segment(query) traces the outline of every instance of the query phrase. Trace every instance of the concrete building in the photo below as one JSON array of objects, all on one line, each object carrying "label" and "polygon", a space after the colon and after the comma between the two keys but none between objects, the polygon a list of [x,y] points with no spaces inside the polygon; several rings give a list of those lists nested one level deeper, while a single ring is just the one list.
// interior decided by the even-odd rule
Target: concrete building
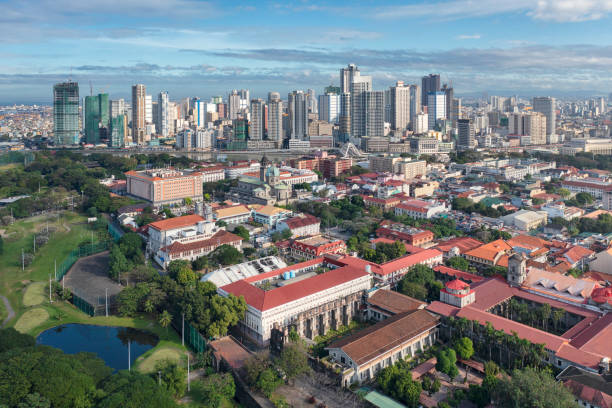
[{"label": "concrete building", "polygon": [[232,90],[228,96],[228,115],[229,119],[234,120],[238,119],[239,114],[241,110],[240,101],[240,96],[237,90]]},{"label": "concrete building", "polygon": [[508,225],[513,226],[521,230],[528,231],[530,230],[546,224],[548,219],[547,211],[538,211],[520,210],[516,212],[505,216],[501,218],[507,226]]},{"label": "concrete building", "polygon": [[428,113],[429,111],[429,100],[428,95],[433,92],[439,92],[441,88],[440,87],[440,74],[430,74],[427,76],[422,77],[421,96],[422,94],[421,106],[428,106]]},{"label": "concrete building", "polygon": [[146,90],[145,85],[138,84],[132,86],[132,141],[136,144],[144,144],[146,133]]},{"label": "concrete building", "polygon": [[320,120],[325,121],[332,124],[339,123],[339,119],[341,104],[341,96],[336,94],[325,94],[323,95],[319,95],[319,102],[318,106],[319,118]]},{"label": "concrete building", "polygon": [[[355,138],[367,136],[367,107],[369,98],[365,98],[364,94],[372,90],[372,80],[371,76],[361,76],[358,71],[353,75],[350,87],[350,114],[351,122],[350,133],[351,137]],[[381,93],[380,98],[381,96],[380,106],[381,110],[380,114],[384,116],[384,93]]]},{"label": "concrete building", "polygon": [[432,200],[428,201],[416,199],[412,199],[401,202],[402,203],[395,206],[394,211],[396,216],[401,216],[406,215],[414,218],[425,219],[429,219],[439,214],[445,213],[449,210],[443,202],[437,202]]},{"label": "concrete building", "polygon": [[412,160],[402,159],[397,165],[397,170],[396,172],[403,175],[405,179],[410,179],[419,177],[427,175],[427,162],[424,160]]},{"label": "concrete building", "polygon": [[147,246],[147,252],[155,254],[158,250],[175,242],[185,243],[208,239],[221,230],[213,221],[197,214],[193,214],[179,217],[170,218],[148,224],[147,233],[148,237]]},{"label": "concrete building", "polygon": [[414,133],[418,135],[427,133],[429,129],[429,115],[426,113],[420,112],[416,114],[415,122],[414,120],[413,125],[413,129]]},{"label": "concrete building", "polygon": [[420,86],[416,85],[410,85],[410,118],[409,122],[410,124],[410,128],[417,133],[415,130],[417,115],[422,112],[422,101],[421,90]]},{"label": "concrete building", "polygon": [[258,99],[251,99],[250,111],[249,140],[259,141],[264,139],[264,124],[265,120],[264,111],[265,104],[262,99],[258,98]]},{"label": "concrete building", "polygon": [[280,220],[276,226],[277,230],[281,231],[288,228],[291,232],[293,237],[299,237],[317,235],[320,233],[320,219],[308,214],[304,214]]},{"label": "concrete building", "polygon": [[431,130],[435,129],[437,121],[440,120],[447,119],[446,114],[446,96],[444,92],[436,91],[438,92],[432,92],[427,95],[428,102],[427,103],[428,125],[428,129]]},{"label": "concrete building", "polygon": [[289,128],[289,138],[297,140],[308,140],[308,108],[306,96],[302,90],[290,92],[288,96]]},{"label": "concrete building", "polygon": [[516,135],[528,135],[530,138],[530,144],[540,145],[541,144],[546,144],[547,141],[546,136],[546,116],[543,114],[535,112],[536,113],[514,113],[510,114],[508,120],[509,134]]},{"label": "concrete building", "polygon": [[411,86],[405,85],[403,81],[398,81],[395,86],[390,87],[391,125],[393,130],[406,130],[410,122],[411,102]]},{"label": "concrete building", "polygon": [[555,134],[556,126],[556,107],[555,98],[547,97],[534,97],[532,101],[533,111],[541,113],[546,117],[546,136],[549,137]]},{"label": "concrete building", "polygon": [[158,112],[156,126],[156,130],[160,136],[164,137],[168,137],[170,133],[170,112],[169,99],[168,92],[164,91],[159,93],[158,98],[157,108]]},{"label": "concrete building", "polygon": [[281,148],[284,139],[283,122],[283,107],[279,92],[270,92],[268,95],[268,140],[273,141],[277,148]]},{"label": "concrete building", "polygon": [[80,139],[79,132],[80,128],[79,123],[79,87],[77,82],[66,82],[55,84],[53,88],[53,128],[54,142],[56,146],[77,145]]},{"label": "concrete building", "polygon": [[353,82],[353,78],[357,75],[359,75],[359,70],[355,64],[350,64],[345,68],[340,69],[340,83],[341,93],[347,93],[351,92],[351,85]]},{"label": "concrete building", "polygon": [[457,149],[473,149],[475,146],[475,133],[473,124],[470,119],[458,119],[458,136]]},{"label": "concrete building", "polygon": [[125,173],[127,180],[127,194],[147,201],[156,207],[166,204],[174,204],[181,203],[187,198],[197,201],[202,201],[202,187],[203,182],[202,175],[196,171],[192,171],[168,169],[152,169],[143,171],[129,171]]}]

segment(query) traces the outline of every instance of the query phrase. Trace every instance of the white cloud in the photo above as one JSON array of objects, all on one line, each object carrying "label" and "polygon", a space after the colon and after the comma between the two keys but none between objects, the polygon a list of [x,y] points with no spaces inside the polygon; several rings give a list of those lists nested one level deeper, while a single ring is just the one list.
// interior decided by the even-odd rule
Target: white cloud
[{"label": "white cloud", "polygon": [[558,22],[577,22],[601,19],[612,11],[612,0],[538,0],[534,6],[536,7],[527,14],[534,18],[542,20],[550,20]]},{"label": "white cloud", "polygon": [[457,36],[457,39],[464,40],[476,39],[480,39],[482,35],[478,34],[473,34],[469,35],[467,34],[463,34],[465,35],[461,35]]}]

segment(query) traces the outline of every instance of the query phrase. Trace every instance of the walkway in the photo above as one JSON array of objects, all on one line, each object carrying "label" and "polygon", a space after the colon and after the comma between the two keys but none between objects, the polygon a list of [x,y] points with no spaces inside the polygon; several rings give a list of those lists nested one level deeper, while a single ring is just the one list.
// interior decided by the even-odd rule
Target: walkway
[{"label": "walkway", "polygon": [[7,316],[4,320],[1,327],[5,327],[9,320],[10,321],[15,315],[15,313],[8,299],[4,296],[0,295],[0,297],[2,300],[4,304],[7,311]]}]

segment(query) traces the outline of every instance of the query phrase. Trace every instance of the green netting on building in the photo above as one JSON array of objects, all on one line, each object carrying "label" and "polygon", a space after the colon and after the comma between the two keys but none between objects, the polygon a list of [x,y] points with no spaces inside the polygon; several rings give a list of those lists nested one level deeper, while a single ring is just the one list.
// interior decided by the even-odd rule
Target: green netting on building
[{"label": "green netting on building", "polygon": [[95,315],[95,307],[80,297],[74,294],[72,296],[72,302],[78,309],[92,317]]},{"label": "green netting on building", "polygon": [[123,235],[123,231],[122,231],[114,225],[110,223],[108,223],[108,231],[111,236],[115,242],[119,240]]},{"label": "green netting on building", "polygon": [[207,344],[206,340],[192,325],[188,323],[186,328],[187,332],[187,336],[188,344],[194,351],[198,352],[202,352],[206,350]]}]

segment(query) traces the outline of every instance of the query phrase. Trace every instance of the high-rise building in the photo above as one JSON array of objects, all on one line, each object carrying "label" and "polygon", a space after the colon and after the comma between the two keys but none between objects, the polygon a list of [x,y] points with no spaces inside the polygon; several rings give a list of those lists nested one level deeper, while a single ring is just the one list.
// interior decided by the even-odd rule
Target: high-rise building
[{"label": "high-rise building", "polygon": [[264,132],[264,108],[265,104],[263,100],[258,98],[259,99],[252,99],[250,107],[250,116],[249,139],[252,140],[256,140],[258,141],[263,140]]},{"label": "high-rise building", "polygon": [[110,123],[111,124],[110,128],[111,128],[109,141],[111,147],[122,147],[126,145],[127,123],[127,116],[124,114],[120,114],[111,118]]},{"label": "high-rise building", "polygon": [[240,111],[240,96],[237,90],[232,90],[230,94],[228,96],[228,107],[229,119],[234,120],[238,118],[238,115]]},{"label": "high-rise building", "polygon": [[508,122],[509,134],[520,135],[525,135],[530,137],[530,143],[538,145],[541,144],[546,144],[546,118],[542,113],[535,112],[531,113],[513,113],[509,115]]},{"label": "high-rise building", "polygon": [[470,119],[458,119],[458,140],[457,147],[461,149],[471,149],[475,147],[475,132],[474,127]]},{"label": "high-rise building", "polygon": [[461,99],[455,98],[454,97],[452,101],[451,118],[455,119],[454,120],[453,125],[456,129],[457,124],[456,122],[460,117],[461,119]]},{"label": "high-rise building", "polygon": [[289,135],[290,139],[304,140],[308,140],[308,112],[306,96],[303,91],[298,90],[288,94],[289,126],[290,124]]},{"label": "high-rise building", "polygon": [[152,124],[153,122],[153,103],[152,96],[147,94],[145,96],[145,120],[146,124]]},{"label": "high-rise building", "polygon": [[[371,76],[361,76],[358,71],[354,74],[350,89],[351,99],[351,111],[350,115],[351,121],[351,137],[360,137],[367,136],[366,129],[366,99],[361,96],[366,92],[371,91],[372,87],[372,80]],[[384,121],[384,92],[383,94],[382,109],[383,119]]]},{"label": "high-rise building", "polygon": [[123,98],[115,100],[110,100],[109,103],[109,107],[110,117],[112,118],[125,114],[126,110],[125,102]]},{"label": "high-rise building", "polygon": [[307,92],[307,97],[308,109],[309,113],[316,114],[318,114],[318,106],[314,89],[308,89]]},{"label": "high-rise building", "polygon": [[403,81],[398,81],[395,86],[390,87],[390,106],[391,110],[390,114],[391,118],[391,125],[394,130],[406,130],[410,122],[410,104],[411,100],[410,95],[410,86],[405,85]]},{"label": "high-rise building", "polygon": [[342,93],[351,92],[351,85],[353,81],[354,76],[359,74],[359,70],[355,64],[350,64],[345,68],[340,69],[340,92]]},{"label": "high-rise building", "polygon": [[132,141],[136,144],[143,144],[145,140],[146,126],[146,90],[145,85],[142,84],[132,85]]},{"label": "high-rise building", "polygon": [[268,139],[275,142],[277,148],[281,148],[283,141],[283,107],[281,98],[279,92],[270,92],[268,95]]},{"label": "high-rise building", "polygon": [[428,95],[433,92],[437,92],[440,91],[440,74],[430,74],[427,76],[422,77],[422,100],[421,102],[422,106],[428,106]]},{"label": "high-rise building", "polygon": [[428,115],[427,113],[419,112],[416,116],[415,120],[413,124],[413,130],[415,134],[422,134],[427,133],[428,129]]},{"label": "high-rise building", "polygon": [[534,112],[539,112],[545,115],[546,119],[546,136],[549,137],[555,133],[556,127],[556,117],[555,102],[555,98],[549,97],[534,97],[532,103]]},{"label": "high-rise building", "polygon": [[53,121],[54,141],[57,146],[73,145],[79,143],[79,87],[77,82],[66,82],[55,84],[53,88]]},{"label": "high-rise building", "polygon": [[365,101],[365,135],[371,138],[382,137],[384,136],[384,111],[385,107],[384,100],[384,91],[367,91],[361,94],[361,96]]},{"label": "high-rise building", "polygon": [[445,118],[451,121],[452,126],[454,127],[458,126],[456,121],[458,119],[453,114],[453,109],[454,91],[452,87],[450,87],[445,83],[441,90],[445,95]]},{"label": "high-rise building", "polygon": [[415,123],[417,115],[422,111],[422,106],[421,87],[417,85],[410,85],[410,119],[411,129],[415,131]]},{"label": "high-rise building", "polygon": [[169,133],[169,101],[168,92],[164,91],[159,93],[158,98],[157,105],[157,109],[158,113],[157,116],[156,129],[159,135],[163,137],[168,137]]},{"label": "high-rise building", "polygon": [[93,96],[85,96],[84,117],[85,139],[87,143],[96,144],[100,143],[101,139],[108,139],[109,124],[109,103],[108,94],[103,93]]},{"label": "high-rise building", "polygon": [[319,95],[319,101],[318,105],[319,115],[319,119],[333,124],[338,123],[339,119],[340,107],[340,95],[331,93],[327,93],[324,95]]},{"label": "high-rise building", "polygon": [[437,92],[430,92],[428,95],[427,111],[428,115],[428,126],[429,130],[433,130],[436,126],[436,122],[441,119],[446,119],[446,96],[444,92],[439,91]]},{"label": "high-rise building", "polygon": [[350,92],[345,92],[340,95],[340,101],[339,124],[339,142],[345,142],[349,140],[351,129],[351,96]]},{"label": "high-rise building", "polygon": [[206,103],[198,99],[193,102],[193,109],[194,123],[198,129],[206,126]]}]

